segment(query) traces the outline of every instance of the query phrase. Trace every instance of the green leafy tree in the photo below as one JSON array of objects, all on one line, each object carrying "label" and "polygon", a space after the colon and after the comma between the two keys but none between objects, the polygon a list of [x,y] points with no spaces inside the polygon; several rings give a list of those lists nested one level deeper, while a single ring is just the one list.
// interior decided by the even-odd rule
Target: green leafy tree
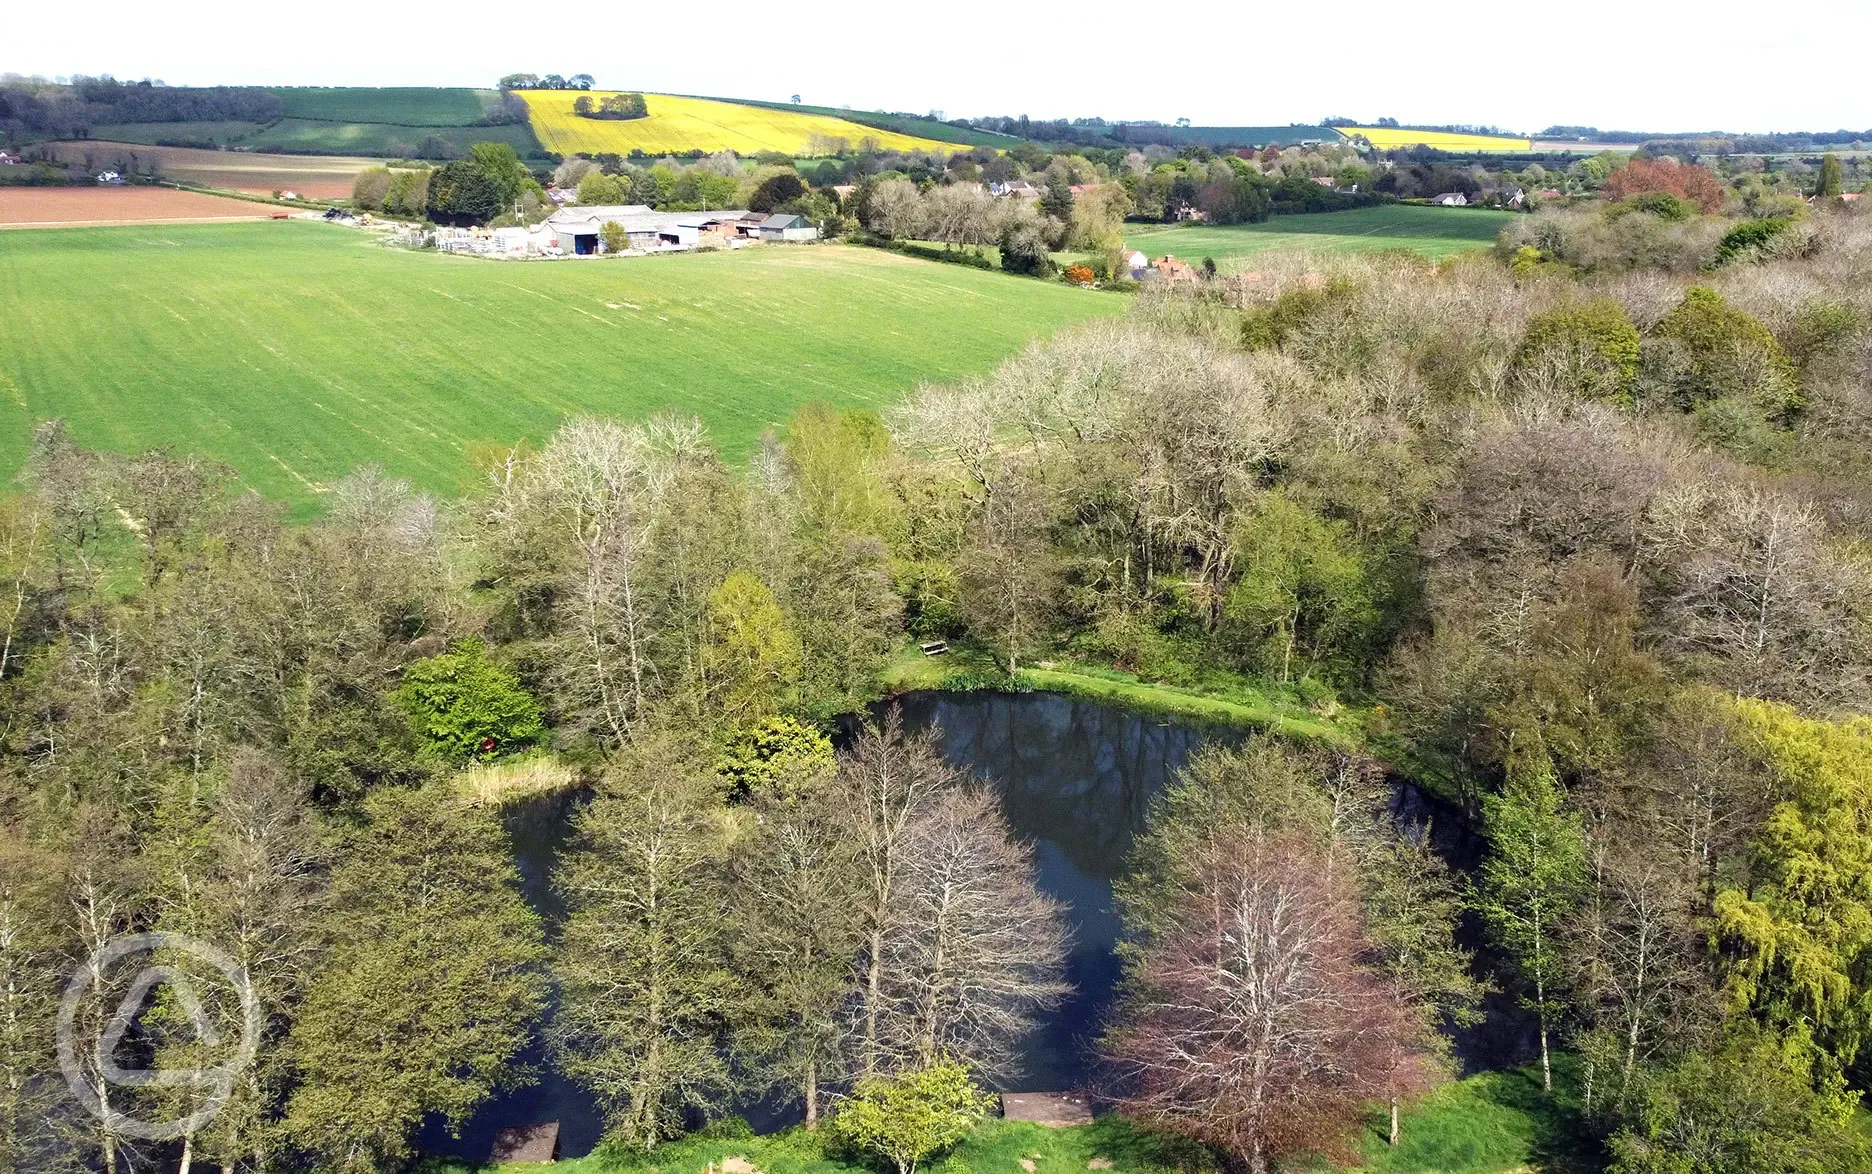
[{"label": "green leafy tree", "polygon": [[486,660],[484,645],[477,639],[461,640],[452,651],[412,663],[405,671],[402,684],[392,696],[434,753],[449,760],[490,759],[515,748],[536,742],[545,732],[540,706],[511,672]]},{"label": "green leafy tree", "polygon": [[1504,949],[1523,986],[1522,1003],[1538,1016],[1543,1086],[1552,1090],[1550,1039],[1553,1020],[1565,1006],[1558,988],[1564,960],[1560,927],[1579,900],[1585,881],[1586,856],[1583,832],[1577,815],[1566,809],[1564,797],[1544,753],[1537,751],[1511,763],[1503,792],[1484,799],[1484,827],[1490,845],[1474,896],[1474,904],[1497,943]]},{"label": "green leafy tree", "polygon": [[363,1174],[400,1166],[411,1158],[414,1133],[432,1113],[458,1129],[489,1096],[525,1075],[515,1061],[546,1002],[540,922],[523,901],[505,834],[493,814],[459,804],[440,789],[377,791],[364,802],[364,817],[331,879],[331,908],[322,926],[332,945],[329,960],[314,979],[288,1041],[300,1082],[287,1106],[286,1129],[299,1146],[317,1157],[319,1168]]},{"label": "green leafy tree", "polygon": [[620,178],[594,169],[587,173],[579,182],[577,188],[578,203],[583,206],[595,206],[618,205],[627,202],[630,195]]},{"label": "green leafy tree", "polygon": [[626,251],[629,247],[629,237],[627,232],[619,222],[607,219],[601,226],[599,235],[603,250],[607,254],[614,255]]},{"label": "green leafy tree", "polygon": [[785,171],[771,176],[757,186],[748,201],[748,209],[757,212],[771,212],[784,205],[800,199],[806,194],[806,186],[797,174],[791,171]]},{"label": "green leafy tree", "polygon": [[756,722],[776,712],[795,688],[802,662],[802,647],[769,588],[750,572],[738,571],[728,576],[709,596],[707,641],[703,649],[703,667],[726,719],[737,726]]},{"label": "green leafy tree", "polygon": [[791,716],[777,714],[738,730],[716,765],[716,771],[732,794],[787,800],[799,797],[837,767],[832,742],[822,731]]},{"label": "green leafy tree", "polygon": [[486,174],[496,187],[501,207],[505,209],[529,186],[537,186],[525,164],[520,160],[512,145],[505,142],[474,143],[470,148],[470,160]]},{"label": "green leafy tree", "polygon": [[920,1161],[957,1145],[985,1116],[994,1101],[973,1083],[965,1066],[944,1060],[922,1069],[887,1078],[876,1077],[861,1080],[830,1121],[833,1134],[855,1148],[878,1155],[895,1163],[898,1174],[914,1174]]},{"label": "green leafy tree", "polygon": [[1263,496],[1239,521],[1233,541],[1239,578],[1229,589],[1223,615],[1252,668],[1285,681],[1326,668],[1349,669],[1356,665],[1380,617],[1363,561],[1344,522],[1323,518],[1278,490]]},{"label": "green leafy tree", "polygon": [[563,1002],[550,1038],[562,1069],[592,1092],[604,1110],[609,1135],[630,1147],[648,1150],[680,1132],[689,1109],[715,1107],[730,1088],[720,1043],[735,991],[725,966],[727,889],[720,878],[726,864],[717,826],[713,782],[684,746],[664,736],[642,739],[614,764],[593,801],[577,819],[575,843],[552,878],[568,909],[556,966]]},{"label": "green leafy tree", "polygon": [[1811,1024],[1821,1043],[1847,1064],[1859,1055],[1872,1021],[1872,906],[1872,839],[1863,830],[1872,822],[1872,719],[1861,717],[1837,723],[1803,717],[1782,704],[1746,699],[1735,703],[1744,743],[1779,799],[1757,837],[1746,885],[1732,883],[1716,892],[1715,913],[1728,987],[1736,1003],[1787,1029]]},{"label": "green leafy tree", "polygon": [[502,212],[506,203],[501,183],[479,164],[471,160],[457,160],[444,164],[433,172],[429,188],[429,212],[433,219],[462,222],[485,223]]},{"label": "green leafy tree", "polygon": [[1798,1038],[1782,1040],[1745,1024],[1713,1054],[1693,1054],[1643,1085],[1610,1141],[1612,1174],[1832,1174],[1872,1168],[1872,1143],[1854,1122],[1859,1096],[1837,1075],[1813,1081],[1810,1051]]},{"label": "green leafy tree", "polygon": [[1652,332],[1654,338],[1674,343],[1678,364],[1669,374],[1679,406],[1688,410],[1703,402],[1732,395],[1745,396],[1770,413],[1784,417],[1800,408],[1804,399],[1792,364],[1772,333],[1751,315],[1727,303],[1718,290],[1692,285],[1681,302]]}]

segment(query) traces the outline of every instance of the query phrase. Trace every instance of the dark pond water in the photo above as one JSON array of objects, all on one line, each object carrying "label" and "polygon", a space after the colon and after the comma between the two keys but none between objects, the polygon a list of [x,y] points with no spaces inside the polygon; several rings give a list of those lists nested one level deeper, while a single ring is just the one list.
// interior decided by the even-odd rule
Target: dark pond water
[{"label": "dark pond water", "polygon": [[[1238,739],[1239,734],[1198,727],[1049,693],[916,693],[900,699],[907,728],[937,727],[945,757],[983,777],[1002,794],[1007,816],[1017,834],[1033,843],[1041,888],[1066,905],[1075,935],[1067,973],[1075,991],[1024,1044],[1025,1071],[1012,1085],[1037,1090],[1072,1088],[1086,1077],[1095,1039],[1112,999],[1119,972],[1114,950],[1118,927],[1112,908],[1112,884],[1153,800],[1196,748],[1209,738]],[[499,1127],[558,1119],[565,1156],[586,1154],[600,1137],[601,1124],[592,1099],[553,1070],[542,1048],[535,1046],[526,1057],[540,1072],[537,1083],[498,1098],[483,1109],[456,1140],[436,1126],[424,1132],[426,1150],[484,1158]],[[528,898],[552,926],[560,912],[547,880],[564,841],[575,798],[558,797],[516,807],[507,818]],[[1400,815],[1433,828],[1440,849],[1460,866],[1470,850],[1457,821],[1413,788],[1399,785],[1393,798]],[[785,1118],[758,1112],[748,1114],[757,1127],[785,1125]]]}]

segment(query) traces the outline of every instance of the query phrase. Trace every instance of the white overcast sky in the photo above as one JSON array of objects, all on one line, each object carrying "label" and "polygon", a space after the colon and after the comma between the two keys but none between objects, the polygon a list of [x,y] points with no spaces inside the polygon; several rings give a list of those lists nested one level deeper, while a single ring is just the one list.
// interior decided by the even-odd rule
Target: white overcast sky
[{"label": "white overcast sky", "polygon": [[160,78],[170,84],[487,85],[505,71],[592,73],[603,87],[781,100],[797,92],[809,103],[965,115],[1097,116],[1232,125],[1286,124],[1334,115],[1537,130],[1556,123],[1640,130],[1822,130],[1872,127],[1872,92],[1864,73],[1872,16],[1868,0],[1821,0],[1780,6],[1724,0],[1563,0],[1554,3],[1262,2],[1203,0],[1115,5],[1000,2],[721,5],[493,3],[471,0],[430,6],[255,3],[249,0],[92,0],[77,12],[42,0],[10,0],[0,21],[0,71]]}]

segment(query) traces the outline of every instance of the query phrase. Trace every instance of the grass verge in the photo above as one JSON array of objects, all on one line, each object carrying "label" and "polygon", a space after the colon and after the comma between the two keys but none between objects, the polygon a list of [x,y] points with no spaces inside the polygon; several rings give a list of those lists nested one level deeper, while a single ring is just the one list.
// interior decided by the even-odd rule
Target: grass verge
[{"label": "grass verge", "polygon": [[1363,710],[1341,706],[1329,714],[1310,707],[1294,689],[1236,676],[1218,674],[1199,688],[1147,681],[1129,672],[1066,661],[1048,661],[1007,675],[986,651],[973,645],[953,644],[949,653],[940,657],[925,657],[913,642],[907,644],[892,658],[881,677],[886,693],[928,690],[968,691],[978,689],[1058,692],[1135,710],[1217,725],[1276,729],[1292,736],[1346,745],[1360,741],[1364,718]]}]

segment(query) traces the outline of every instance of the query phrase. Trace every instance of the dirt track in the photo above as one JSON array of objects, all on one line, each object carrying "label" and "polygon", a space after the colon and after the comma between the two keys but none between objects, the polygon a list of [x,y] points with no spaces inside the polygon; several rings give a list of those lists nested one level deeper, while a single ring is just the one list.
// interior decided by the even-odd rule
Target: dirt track
[{"label": "dirt track", "polygon": [[270,218],[279,208],[270,205],[155,187],[0,187],[0,228],[69,227],[159,223],[211,222]]}]

